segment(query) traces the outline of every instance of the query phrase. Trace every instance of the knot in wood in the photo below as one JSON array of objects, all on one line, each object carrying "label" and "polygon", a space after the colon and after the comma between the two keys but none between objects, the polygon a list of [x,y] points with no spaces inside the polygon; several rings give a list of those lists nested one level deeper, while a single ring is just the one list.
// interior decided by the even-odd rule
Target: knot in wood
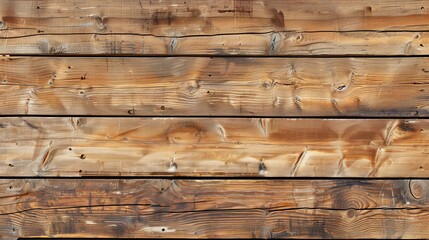
[{"label": "knot in wood", "polygon": [[181,126],[183,127],[179,127],[173,128],[168,130],[167,134],[167,138],[170,143],[181,144],[186,144],[184,143],[190,144],[194,144],[199,142],[201,138],[201,131],[195,126]]},{"label": "knot in wood", "polygon": [[410,192],[412,196],[416,199],[421,199],[425,194],[425,190],[423,185],[422,185],[421,181],[417,180],[411,180],[409,184]]},{"label": "knot in wood", "polygon": [[200,87],[198,82],[196,81],[190,81],[186,83],[186,89],[189,94],[193,94],[197,92]]},{"label": "knot in wood", "polygon": [[273,86],[273,81],[267,80],[266,80],[261,83],[263,84],[261,84],[264,89],[268,90],[272,88]]},{"label": "knot in wood", "polygon": [[353,209],[349,209],[347,212],[347,216],[350,218],[353,218],[355,216],[355,212],[357,212]]}]

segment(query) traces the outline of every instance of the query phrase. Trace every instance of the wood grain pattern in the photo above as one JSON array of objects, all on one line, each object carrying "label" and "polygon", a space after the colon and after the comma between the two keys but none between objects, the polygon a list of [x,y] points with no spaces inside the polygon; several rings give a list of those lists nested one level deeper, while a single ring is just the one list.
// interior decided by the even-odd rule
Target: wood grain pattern
[{"label": "wood grain pattern", "polygon": [[0,234],[3,238],[36,237],[156,237],[221,238],[226,236],[244,238],[256,237],[263,238],[429,238],[429,231],[427,227],[429,202],[429,180],[265,180],[171,180],[153,179],[139,180],[85,179],[21,179],[21,180],[0,180]]},{"label": "wood grain pattern", "polygon": [[322,4],[317,0],[240,0],[226,1],[222,0],[210,1],[206,0],[200,1],[195,0],[181,1],[174,0],[164,1],[140,0],[103,1],[97,0],[92,1],[80,0],[67,1],[59,0],[2,0],[0,14],[2,21],[3,37],[12,37],[41,34],[98,33],[122,33],[145,34],[169,36],[226,34],[230,33],[282,31],[350,31],[373,30],[429,30],[429,0],[416,1],[408,0],[403,1],[391,0],[380,1],[374,0],[365,1],[335,0]]},{"label": "wood grain pattern", "polygon": [[172,57],[114,58],[22,57],[6,57],[0,58],[0,114],[5,115],[28,114],[59,115],[181,116],[185,115],[216,116],[329,116],[429,116],[429,58],[254,58],[232,57]]},{"label": "wood grain pattern", "polygon": [[83,34],[61,35],[33,35],[25,37],[11,38],[0,38],[0,54],[85,54],[122,55],[120,54],[141,55],[166,54],[171,55],[201,54],[220,55],[280,55],[284,56],[293,55],[360,55],[364,56],[371,55],[429,55],[429,34],[425,32],[306,32],[296,33],[286,32],[220,35],[204,36],[174,36],[170,37],[154,36],[144,36],[128,34]]},{"label": "wood grain pattern", "polygon": [[399,2],[395,0],[383,1],[365,1],[337,0],[322,4],[316,0],[277,0],[179,1],[175,0],[163,1],[141,0],[101,1],[21,0],[23,1],[1,0],[0,17],[0,54],[210,54],[223,55],[227,54],[296,55],[317,55],[321,54],[336,55],[415,55],[428,54],[429,6],[429,0]]},{"label": "wood grain pattern", "polygon": [[429,239],[429,87],[429,0],[185,0],[0,0],[0,240],[37,237],[110,238],[383,238]]},{"label": "wood grain pattern", "polygon": [[243,177],[247,176],[274,177],[426,177],[429,166],[429,120],[366,120],[278,119],[190,118],[53,118],[43,117],[35,118],[1,118],[0,145],[1,158],[0,175],[5,176],[165,176],[220,176]]}]

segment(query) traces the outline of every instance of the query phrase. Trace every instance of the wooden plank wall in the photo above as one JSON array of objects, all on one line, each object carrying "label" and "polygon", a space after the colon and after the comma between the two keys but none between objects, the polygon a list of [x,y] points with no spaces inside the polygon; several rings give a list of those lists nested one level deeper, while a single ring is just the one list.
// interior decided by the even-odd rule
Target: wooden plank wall
[{"label": "wooden plank wall", "polygon": [[95,0],[0,0],[0,239],[47,238],[296,238],[392,238],[421,239],[429,236],[429,0]]}]

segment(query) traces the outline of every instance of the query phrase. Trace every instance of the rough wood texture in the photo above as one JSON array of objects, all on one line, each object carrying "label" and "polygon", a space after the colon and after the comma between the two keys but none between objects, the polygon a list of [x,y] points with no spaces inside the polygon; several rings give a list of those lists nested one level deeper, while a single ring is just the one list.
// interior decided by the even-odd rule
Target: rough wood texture
[{"label": "rough wood texture", "polygon": [[207,180],[166,180],[58,179],[29,179],[25,180],[0,180],[0,234],[2,238],[35,237],[171,237],[206,238],[229,237],[248,238],[253,237],[266,238],[429,238],[429,230],[427,224],[429,217],[429,180],[273,180],[229,180],[225,181]]},{"label": "rough wood texture", "polygon": [[426,177],[429,166],[429,120],[326,120],[304,119],[254,119],[166,118],[31,118],[1,118],[0,144],[1,159],[0,176],[148,176],[152,175],[163,176],[169,175],[182,176],[227,176],[240,177],[244,176],[311,177]]},{"label": "rough wood texture", "polygon": [[296,0],[221,0],[155,1],[149,0],[95,1],[77,0],[70,1],[54,0],[0,0],[0,54],[7,54],[190,54],[212,54],[313,55],[321,54],[338,55],[348,54],[355,55],[387,55],[402,54],[411,55],[428,54],[428,39],[425,31],[429,30],[429,0],[415,1],[409,0],[400,2],[396,0],[368,1],[337,0],[321,3],[317,0],[300,1]]},{"label": "rough wood texture", "polygon": [[0,0],[0,239],[13,239],[30,237],[147,238],[429,238],[429,81],[429,0],[112,0]]},{"label": "rough wood texture", "polygon": [[204,36],[160,37],[154,36],[145,36],[125,34],[84,34],[62,35],[37,35],[15,38],[0,38],[0,54],[101,54],[118,55],[125,54],[140,55],[163,54],[175,55],[196,54],[229,55],[363,55],[429,55],[429,34],[425,32],[358,32],[322,32],[284,33],[240,34]]},{"label": "rough wood texture", "polygon": [[174,36],[259,32],[280,31],[350,31],[373,30],[429,30],[429,0],[411,1],[386,0],[384,1],[372,0],[367,1],[337,0],[322,3],[318,0],[234,0],[230,1],[220,0],[192,0],[184,1],[173,0],[163,1],[141,0],[102,1],[98,0],[91,1],[81,0],[66,1],[62,0],[1,0],[0,14],[2,19],[3,37],[11,37],[41,34],[98,33],[129,33]]},{"label": "rough wood texture", "polygon": [[277,58],[205,57],[83,58],[51,57],[2,57],[0,61],[0,113],[4,115],[25,114],[60,115],[102,115],[175,116],[179,115],[268,116],[429,116],[429,58]]}]

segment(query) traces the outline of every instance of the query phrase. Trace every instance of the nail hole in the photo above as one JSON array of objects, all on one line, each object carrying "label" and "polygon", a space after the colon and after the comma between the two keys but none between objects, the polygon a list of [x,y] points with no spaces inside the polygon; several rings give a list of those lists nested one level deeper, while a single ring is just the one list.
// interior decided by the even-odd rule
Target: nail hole
[{"label": "nail hole", "polygon": [[128,110],[128,114],[132,115],[136,114],[135,113],[134,109],[130,109],[132,110]]},{"label": "nail hole", "polygon": [[165,110],[165,107],[163,106],[161,106],[161,110]]},{"label": "nail hole", "polygon": [[164,191],[164,188],[159,189],[162,191]]},{"label": "nail hole", "polygon": [[338,87],[337,90],[340,91],[341,91],[346,88],[346,85],[342,85]]},{"label": "nail hole", "polygon": [[79,170],[79,173],[82,173],[82,170]]},{"label": "nail hole", "polygon": [[258,170],[261,171],[266,171],[266,168],[264,163],[263,162],[260,162],[259,166],[258,164]]},{"label": "nail hole", "polygon": [[82,91],[78,92],[81,94],[84,94],[84,92]]},{"label": "nail hole", "polygon": [[13,187],[14,186],[9,186],[9,189],[12,189]]},{"label": "nail hole", "polygon": [[14,167],[14,165],[13,164],[9,164],[9,167]]},{"label": "nail hole", "polygon": [[72,148],[67,149],[70,151],[72,151]]},{"label": "nail hole", "polygon": [[211,77],[213,75],[210,74],[207,76]]},{"label": "nail hole", "polygon": [[210,92],[211,91],[207,91],[208,95]]},{"label": "nail hole", "polygon": [[14,228],[12,228],[12,231],[15,232],[17,230]]},{"label": "nail hole", "polygon": [[420,44],[420,47],[424,47],[424,45],[422,44]]},{"label": "nail hole", "polygon": [[165,228],[162,228],[162,232],[166,231],[165,230]]},{"label": "nail hole", "polygon": [[68,69],[71,69],[71,66],[68,66]]},{"label": "nail hole", "polygon": [[83,154],[81,154],[80,157],[80,159],[85,159],[87,157]]},{"label": "nail hole", "polygon": [[40,7],[38,6],[35,8],[40,9]]},{"label": "nail hole", "polygon": [[425,131],[423,130],[425,129],[420,129],[421,132]]},{"label": "nail hole", "polygon": [[422,170],[424,169],[423,166],[419,166],[419,169]]}]

